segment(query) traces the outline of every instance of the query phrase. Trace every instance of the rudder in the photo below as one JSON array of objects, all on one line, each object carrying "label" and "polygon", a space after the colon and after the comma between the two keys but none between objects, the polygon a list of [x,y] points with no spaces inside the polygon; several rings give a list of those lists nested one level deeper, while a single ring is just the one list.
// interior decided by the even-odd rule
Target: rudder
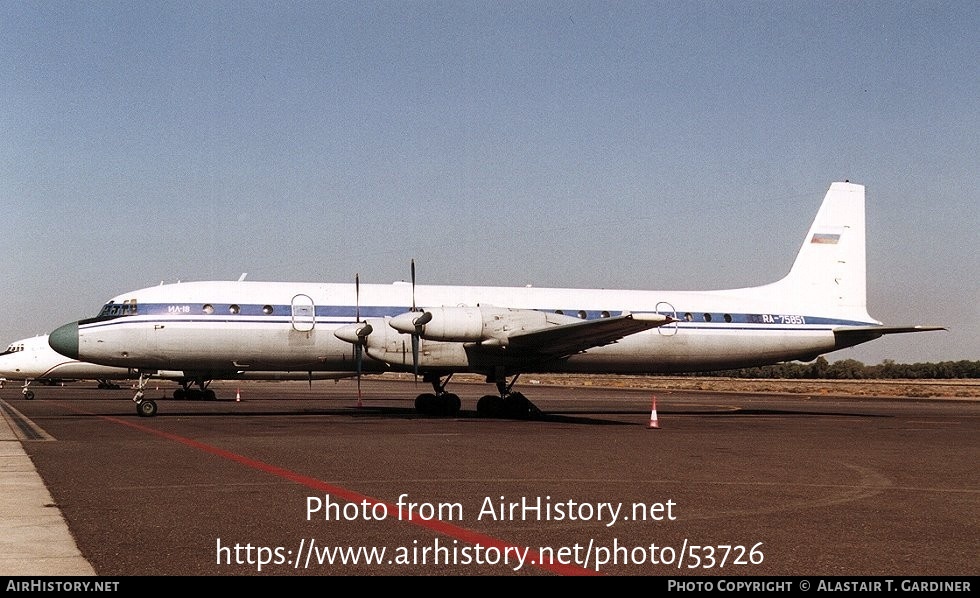
[{"label": "rudder", "polygon": [[866,321],[871,319],[867,312],[866,289],[866,251],[865,186],[844,181],[832,183],[805,238],[789,274],[777,284],[793,303],[829,309],[838,317]]}]

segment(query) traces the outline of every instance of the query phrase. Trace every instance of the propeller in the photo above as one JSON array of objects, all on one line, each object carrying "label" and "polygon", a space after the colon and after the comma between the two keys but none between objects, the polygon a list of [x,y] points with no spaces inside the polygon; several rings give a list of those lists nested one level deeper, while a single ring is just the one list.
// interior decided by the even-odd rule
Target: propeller
[{"label": "propeller", "polygon": [[431,312],[423,312],[420,316],[413,321],[415,328],[415,332],[411,335],[413,356],[413,364],[414,374],[417,379],[418,373],[420,336],[426,323],[428,323],[432,318]]},{"label": "propeller", "polygon": [[367,320],[362,320],[360,312],[360,287],[359,274],[355,274],[355,322],[339,327],[332,332],[339,339],[352,344],[353,357],[356,365],[355,374],[357,380],[358,400],[358,406],[361,407],[361,377],[363,370],[363,361],[369,337],[373,331],[373,327]]},{"label": "propeller", "polygon": [[[432,318],[431,312],[424,312],[413,320],[415,331],[411,336],[413,359],[413,370],[417,383],[420,345],[420,336],[424,327]],[[415,297],[416,275],[415,261],[412,258],[411,265],[412,303],[411,312],[419,312],[420,310],[416,305]]]},{"label": "propeller", "polygon": [[[354,344],[358,401],[358,407],[362,407],[361,378],[364,346],[366,345],[368,335],[373,331],[373,327],[369,323],[357,328],[356,333],[357,340]],[[359,274],[355,274],[355,292],[356,298],[355,317],[357,325],[361,323],[359,308],[359,291],[360,287],[359,280]]]}]

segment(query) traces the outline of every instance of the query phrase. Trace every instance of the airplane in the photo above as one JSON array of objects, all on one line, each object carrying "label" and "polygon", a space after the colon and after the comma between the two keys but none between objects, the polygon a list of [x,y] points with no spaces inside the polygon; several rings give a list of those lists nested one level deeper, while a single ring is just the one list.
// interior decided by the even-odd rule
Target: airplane
[{"label": "airplane", "polygon": [[[865,186],[845,181],[831,183],[787,276],[763,286],[704,291],[677,291],[416,285],[414,259],[411,263],[411,282],[361,285],[358,274],[351,283],[232,281],[179,282],[125,292],[110,299],[96,316],[66,324],[51,332],[49,342],[54,350],[71,358],[140,371],[181,370],[205,378],[226,372],[255,370],[346,371],[358,377],[385,372],[411,372],[432,385],[432,391],[416,396],[415,409],[421,414],[454,415],[461,409],[461,399],[445,389],[454,373],[478,373],[497,386],[497,393],[481,396],[476,405],[478,416],[528,418],[540,412],[515,386],[521,373],[565,373],[652,374],[721,370],[814,359],[823,354],[867,342],[889,334],[944,330],[942,326],[887,326],[871,317],[866,308]],[[140,416],[155,416],[158,406],[143,397],[142,378],[134,400]]]},{"label": "airplane", "polygon": [[35,398],[35,392],[29,388],[32,382],[51,383],[79,380],[96,380],[100,388],[113,388],[112,380],[118,380],[136,378],[131,369],[87,363],[65,357],[52,349],[49,344],[47,334],[13,341],[0,355],[0,375],[6,380],[23,381],[22,394],[24,399],[31,400]]},{"label": "airplane", "polygon": [[[130,368],[95,364],[66,357],[51,348],[47,334],[13,341],[0,355],[0,380],[23,381],[22,394],[24,399],[33,400],[36,395],[30,388],[32,382],[51,383],[85,380],[96,380],[100,389],[114,389],[119,388],[115,381],[140,380],[140,373]],[[172,392],[175,400],[216,400],[216,394],[208,386],[214,378],[204,379],[175,370],[158,370],[147,377],[174,381],[180,386]],[[351,372],[267,372],[243,371],[226,373],[221,379],[302,380],[320,380],[353,377]]]}]

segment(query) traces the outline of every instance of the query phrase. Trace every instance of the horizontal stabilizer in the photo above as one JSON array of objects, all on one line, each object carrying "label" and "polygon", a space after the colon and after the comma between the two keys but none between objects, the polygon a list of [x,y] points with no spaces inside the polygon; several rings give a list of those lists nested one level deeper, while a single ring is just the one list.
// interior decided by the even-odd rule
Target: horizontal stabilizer
[{"label": "horizontal stabilizer", "polygon": [[944,326],[909,326],[897,327],[875,326],[867,326],[865,327],[851,327],[834,329],[838,349],[852,346],[879,338],[884,335],[930,331],[947,330]]}]

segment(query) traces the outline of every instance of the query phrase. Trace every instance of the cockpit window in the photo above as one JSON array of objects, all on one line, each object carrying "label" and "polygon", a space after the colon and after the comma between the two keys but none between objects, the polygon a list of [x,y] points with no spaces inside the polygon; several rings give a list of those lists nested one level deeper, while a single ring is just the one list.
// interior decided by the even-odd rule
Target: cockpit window
[{"label": "cockpit window", "polygon": [[111,317],[137,315],[137,299],[128,299],[120,303],[116,303],[113,301],[108,302],[102,309],[99,314],[100,317]]}]

